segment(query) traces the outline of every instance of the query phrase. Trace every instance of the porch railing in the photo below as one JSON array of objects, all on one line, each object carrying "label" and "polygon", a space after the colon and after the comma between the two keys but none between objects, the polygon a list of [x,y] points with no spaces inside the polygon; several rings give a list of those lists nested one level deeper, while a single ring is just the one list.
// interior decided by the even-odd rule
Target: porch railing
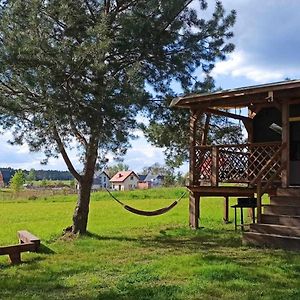
[{"label": "porch railing", "polygon": [[[194,155],[195,159],[194,164],[194,184],[196,185],[202,182],[209,182],[213,186],[218,186],[219,183],[246,183],[250,184],[257,177],[258,173],[262,182],[267,181],[276,173],[281,166],[281,162],[280,159],[273,159],[271,165],[268,166],[268,172],[259,173],[281,148],[281,142],[273,142],[271,143],[259,143],[251,144],[229,145],[207,146],[196,146]],[[273,181],[280,180],[280,172],[273,180]]]},{"label": "porch railing", "polygon": [[233,145],[207,146],[199,146],[195,147],[194,176],[194,184],[201,184],[201,182],[210,182],[211,186],[218,186],[219,183],[247,183],[249,186],[257,189],[257,219],[259,224],[261,222],[262,204],[262,196],[266,193],[273,183],[281,180],[281,171],[286,167],[281,162],[281,154],[286,145],[279,142],[273,143],[264,143]]}]

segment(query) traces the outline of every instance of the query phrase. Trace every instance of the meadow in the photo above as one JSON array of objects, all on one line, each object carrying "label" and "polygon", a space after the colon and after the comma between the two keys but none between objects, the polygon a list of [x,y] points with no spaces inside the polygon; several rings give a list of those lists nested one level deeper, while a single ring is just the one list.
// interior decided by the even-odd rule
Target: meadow
[{"label": "meadow", "polygon": [[[41,253],[22,253],[22,265],[10,265],[7,256],[0,256],[0,299],[168,299],[300,299],[300,253],[263,248],[246,247],[241,244],[241,231],[234,231],[234,224],[223,224],[223,202],[221,198],[203,198],[201,205],[201,229],[194,231],[188,228],[188,201],[187,194],[171,212],[158,217],[143,217],[130,214],[109,197],[106,192],[93,193],[91,203],[87,236],[74,238],[66,236],[62,238],[62,229],[70,225],[77,195],[52,194],[39,194],[34,199],[25,194],[9,198],[9,191],[1,191],[0,196],[0,245],[17,243],[16,230],[26,229],[41,238],[43,244]],[[127,204],[142,209],[156,209],[167,205],[180,196],[185,188],[165,188],[144,191],[118,192],[114,194]],[[233,211],[229,217],[233,220]],[[233,205],[236,199],[231,199]]]}]

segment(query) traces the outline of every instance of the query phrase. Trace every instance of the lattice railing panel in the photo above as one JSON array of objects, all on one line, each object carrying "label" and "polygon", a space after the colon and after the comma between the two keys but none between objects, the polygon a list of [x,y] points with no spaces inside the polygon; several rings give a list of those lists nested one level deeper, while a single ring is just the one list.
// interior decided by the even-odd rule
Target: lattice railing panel
[{"label": "lattice railing panel", "polygon": [[[258,173],[276,153],[280,148],[281,144],[279,143],[273,143],[271,144],[264,144],[256,145],[258,146],[253,145],[250,147],[250,151],[248,171],[248,177],[249,181],[253,180],[257,175]],[[266,173],[262,178],[262,181],[267,180],[275,173],[277,172],[281,165],[281,163],[280,159],[277,159],[270,167]]]},{"label": "lattice railing panel", "polygon": [[219,172],[218,177],[219,175],[219,181],[224,182],[228,181],[235,182],[246,182],[248,179],[248,170],[249,160],[248,162],[249,154],[249,149],[248,145],[242,145],[240,146],[222,146],[218,147],[219,149]]},{"label": "lattice railing panel", "polygon": [[197,182],[202,181],[208,181],[211,179],[212,171],[211,167],[212,165],[212,156],[211,147],[197,147],[195,151],[196,156],[195,154],[196,159],[195,164],[195,168],[197,175],[195,178]]},{"label": "lattice railing panel", "polygon": [[[194,173],[195,182],[206,181],[210,181],[212,177],[212,170],[216,170],[217,176],[219,182],[227,182],[248,183],[254,179],[272,157],[279,151],[281,144],[279,143],[265,143],[263,144],[227,145],[217,146],[195,147],[195,175]],[[274,174],[278,171],[281,165],[280,159],[276,159],[267,171],[262,178],[262,181],[267,181]],[[215,149],[217,154],[217,165],[213,167],[213,149]],[[279,174],[277,179],[281,179]]]}]

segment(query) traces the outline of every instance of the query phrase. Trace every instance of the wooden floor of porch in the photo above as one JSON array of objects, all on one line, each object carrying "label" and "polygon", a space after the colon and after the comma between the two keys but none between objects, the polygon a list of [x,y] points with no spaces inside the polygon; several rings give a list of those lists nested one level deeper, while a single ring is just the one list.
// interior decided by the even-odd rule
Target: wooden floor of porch
[{"label": "wooden floor of porch", "polygon": [[254,193],[256,192],[256,188],[252,187],[242,186],[199,186],[193,185],[195,186],[187,186],[187,187],[191,192],[196,193],[200,196],[205,196],[210,197],[208,196],[223,197],[253,197]]}]

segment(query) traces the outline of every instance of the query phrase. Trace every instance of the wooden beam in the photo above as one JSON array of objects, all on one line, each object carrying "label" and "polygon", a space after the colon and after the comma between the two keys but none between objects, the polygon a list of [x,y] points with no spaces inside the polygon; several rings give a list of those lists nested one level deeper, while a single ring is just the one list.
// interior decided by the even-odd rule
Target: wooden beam
[{"label": "wooden beam", "polygon": [[191,111],[190,118],[190,154],[189,177],[189,181],[190,185],[194,185],[196,183],[195,176],[195,171],[196,155],[195,151],[196,139],[196,135],[197,123],[199,115],[196,111]]},{"label": "wooden beam", "polygon": [[300,120],[300,116],[298,117],[291,117],[289,118],[289,122],[299,122]]},{"label": "wooden beam", "polygon": [[218,186],[218,182],[219,178],[218,179],[219,167],[219,148],[215,146],[213,146],[212,149],[212,162],[211,179],[211,185],[214,186]]},{"label": "wooden beam", "polygon": [[253,120],[251,119],[249,120],[243,120],[243,123],[247,131],[248,135],[248,143],[253,143],[253,137],[254,133],[253,126]]},{"label": "wooden beam", "polygon": [[224,198],[224,214],[223,219],[224,223],[227,223],[225,224],[229,223],[229,198],[230,197],[226,196]]},{"label": "wooden beam", "polygon": [[201,144],[202,146],[207,144],[207,140],[209,128],[210,119],[211,115],[207,113],[206,115],[206,119],[205,121],[203,133],[202,138]]},{"label": "wooden beam", "polygon": [[276,101],[275,102],[267,103],[253,104],[249,105],[249,110],[251,110],[251,114],[249,114],[249,118],[253,119],[257,113],[258,114],[263,108],[268,108],[273,107],[277,108],[280,112],[281,111],[282,105]]},{"label": "wooden beam", "polygon": [[200,194],[196,192],[190,192],[189,205],[189,224],[192,229],[198,229],[199,227],[200,206]]},{"label": "wooden beam", "polygon": [[289,148],[290,150],[289,141],[289,103],[285,101],[282,105],[282,144],[286,144],[286,146],[283,150],[281,156],[281,163],[283,167],[282,176],[282,187],[286,189],[289,185],[289,160],[290,162],[289,155]]},{"label": "wooden beam", "polygon": [[223,111],[215,109],[207,109],[206,112],[212,114],[216,115],[223,116],[235,119],[244,121],[245,120],[247,121],[251,118],[235,114],[225,111]]}]

